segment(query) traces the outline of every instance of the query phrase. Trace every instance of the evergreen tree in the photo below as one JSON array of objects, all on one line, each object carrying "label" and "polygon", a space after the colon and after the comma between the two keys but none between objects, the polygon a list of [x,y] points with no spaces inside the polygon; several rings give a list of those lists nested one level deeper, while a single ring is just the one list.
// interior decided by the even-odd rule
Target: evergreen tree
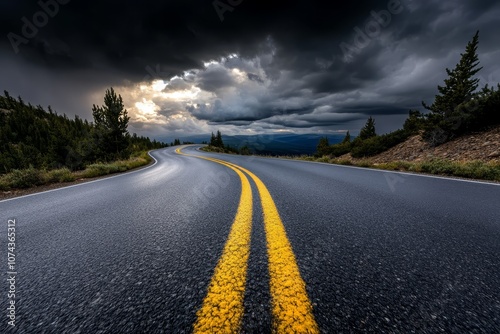
[{"label": "evergreen tree", "polygon": [[448,78],[444,80],[445,86],[438,86],[438,90],[440,94],[436,95],[434,103],[430,106],[426,105],[423,101],[422,103],[425,108],[431,111],[434,118],[441,119],[451,116],[457,107],[461,104],[469,101],[474,97],[474,93],[478,87],[479,79],[473,76],[483,68],[478,66],[479,62],[477,52],[479,37],[479,31],[477,31],[472,40],[468,42],[465,51],[461,56],[460,60],[453,70],[446,68]]},{"label": "evergreen tree", "polygon": [[124,151],[128,145],[128,133],[127,128],[130,118],[124,107],[121,95],[117,95],[112,87],[111,87],[105,94],[103,107],[94,105],[92,109],[95,124],[98,129],[103,132],[104,142],[100,144],[105,147],[105,152],[109,155],[113,155],[117,157],[127,155]]},{"label": "evergreen tree", "polygon": [[329,153],[329,149],[330,145],[329,142],[328,137],[324,136],[326,137],[321,137],[318,143],[317,148],[317,155],[320,156],[326,155]]},{"label": "evergreen tree", "polygon": [[479,66],[477,51],[479,36],[479,31],[477,31],[472,40],[468,42],[464,53],[461,54],[460,60],[453,70],[445,69],[449,77],[444,81],[446,86],[438,86],[438,90],[440,94],[436,95],[434,103],[430,106],[422,102],[424,106],[432,112],[426,116],[428,120],[424,134],[424,138],[433,146],[439,145],[465,133],[483,128],[494,123],[495,115],[491,111],[495,109],[494,104],[495,97],[494,91],[490,90],[486,87],[481,91],[477,92],[479,83],[479,79],[473,77],[483,68]]},{"label": "evergreen tree", "polygon": [[[65,167],[75,170],[81,169],[89,164],[110,159],[114,156],[105,151],[108,140],[104,135],[103,126],[98,127],[77,116],[73,120],[64,115],[58,115],[49,105],[47,113],[42,107],[24,103],[22,98],[14,99],[5,91],[5,97],[0,96],[0,174],[9,172],[15,169],[26,169],[32,167],[36,169],[51,169]],[[130,145],[127,149],[131,151],[141,151],[164,147],[163,143],[152,141],[146,137],[139,137],[135,135],[130,138]]]},{"label": "evergreen tree", "polygon": [[370,116],[363,128],[361,130],[359,136],[360,139],[363,140],[376,136],[375,123],[374,119]]},{"label": "evergreen tree", "polygon": [[215,148],[216,144],[216,138],[213,132],[212,131],[211,136],[210,142],[209,144],[210,146],[214,146]]},{"label": "evergreen tree", "polygon": [[224,144],[222,138],[221,132],[218,129],[216,137],[216,144],[215,146],[217,147],[224,148]]},{"label": "evergreen tree", "polygon": [[411,134],[417,133],[420,130],[422,130],[425,124],[425,120],[424,116],[420,111],[416,110],[411,110],[410,109],[408,118],[405,121],[403,126],[403,130]]},{"label": "evergreen tree", "polygon": [[244,145],[244,146],[240,148],[239,153],[239,154],[244,155],[250,155],[251,153],[251,152],[248,146],[246,145]]},{"label": "evergreen tree", "polygon": [[209,145],[209,146],[216,147],[224,149],[225,147],[224,143],[223,142],[221,132],[220,133],[219,129],[215,135],[214,134],[212,131]]},{"label": "evergreen tree", "polygon": [[342,143],[343,144],[349,143],[351,142],[351,138],[350,133],[351,132],[347,131],[346,135],[343,140]]}]

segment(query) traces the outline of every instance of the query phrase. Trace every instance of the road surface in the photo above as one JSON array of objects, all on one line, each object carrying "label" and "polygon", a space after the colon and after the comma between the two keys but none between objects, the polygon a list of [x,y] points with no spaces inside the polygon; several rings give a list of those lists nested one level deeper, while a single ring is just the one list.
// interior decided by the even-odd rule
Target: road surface
[{"label": "road surface", "polygon": [[227,330],[256,333],[297,331],[331,333],[377,332],[410,333],[498,333],[500,326],[500,185],[296,161],[206,153],[196,150],[197,146],[169,148],[151,152],[157,162],[151,167],[97,181],[0,202],[0,258],[2,271],[0,333],[184,333]]}]

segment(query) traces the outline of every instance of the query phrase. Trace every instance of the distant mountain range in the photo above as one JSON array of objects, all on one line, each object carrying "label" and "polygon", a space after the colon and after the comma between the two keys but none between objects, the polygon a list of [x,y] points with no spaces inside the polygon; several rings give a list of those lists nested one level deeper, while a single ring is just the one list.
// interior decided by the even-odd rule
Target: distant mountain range
[{"label": "distant mountain range", "polygon": [[[237,148],[248,146],[253,153],[265,155],[296,155],[311,154],[315,153],[319,139],[324,136],[328,137],[330,145],[343,141],[345,134],[291,134],[287,134],[276,134],[254,135],[253,136],[245,135],[228,136],[224,135],[222,136],[224,144]],[[188,142],[201,143],[204,141],[208,142],[211,136],[209,135],[199,135],[179,137],[181,142]],[[172,140],[168,139],[163,139],[163,141],[170,143]]]}]

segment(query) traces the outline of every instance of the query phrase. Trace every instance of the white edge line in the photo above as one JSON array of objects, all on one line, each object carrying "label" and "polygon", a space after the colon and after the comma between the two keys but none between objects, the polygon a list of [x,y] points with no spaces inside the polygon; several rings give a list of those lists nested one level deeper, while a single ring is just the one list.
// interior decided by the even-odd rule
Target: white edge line
[{"label": "white edge line", "polygon": [[[266,157],[262,156],[252,155],[252,157],[264,159],[275,159],[285,161],[294,161],[304,163],[311,163],[324,165],[336,167],[350,168],[364,170],[369,170],[378,172],[387,173],[401,174],[411,176],[431,178],[446,180],[463,182],[488,185],[500,186],[500,183],[491,182],[466,179],[425,174],[414,172],[416,173],[407,172],[386,170],[367,167],[361,167],[345,165],[328,163],[323,162],[309,161],[294,159],[288,159],[276,157]],[[199,148],[195,149],[201,152]]]},{"label": "white edge line", "polygon": [[157,150],[152,150],[148,152],[149,156],[154,159],[155,162],[153,164],[140,169],[121,173],[91,181],[84,182],[77,184],[73,185],[65,186],[59,188],[43,191],[25,195],[20,196],[2,200],[0,200],[0,203],[2,203],[19,199],[48,193],[58,191],[75,187],[85,185],[110,179],[127,175],[146,170],[156,165],[159,161],[150,153]]},{"label": "white edge line", "polygon": [[[350,166],[346,165],[325,163],[323,162],[306,161],[296,160],[292,160],[295,161],[306,162],[318,164],[334,166],[347,168],[351,168],[363,170],[369,170],[378,172],[387,173],[401,174],[410,176],[432,178],[446,180],[463,182],[481,184],[487,185],[500,186],[500,183],[491,182],[485,181],[472,180],[460,178],[442,176],[419,173],[415,172],[415,173],[399,171],[395,171],[365,167]],[[276,158],[282,160],[290,160],[288,159]]]}]

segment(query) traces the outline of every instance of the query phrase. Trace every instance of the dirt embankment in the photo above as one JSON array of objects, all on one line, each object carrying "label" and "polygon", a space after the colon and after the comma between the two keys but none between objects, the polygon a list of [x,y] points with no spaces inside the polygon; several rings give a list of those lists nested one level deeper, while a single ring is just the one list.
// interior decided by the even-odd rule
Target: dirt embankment
[{"label": "dirt embankment", "polygon": [[[420,135],[413,136],[404,142],[382,153],[370,158],[362,160],[368,160],[374,163],[385,163],[395,161],[406,161],[415,162],[428,161],[434,159],[443,159],[460,162],[479,160],[485,162],[500,162],[500,126],[488,131],[467,135],[456,139],[436,147],[432,147],[424,141]],[[341,157],[343,159],[355,160],[348,154]]]}]

